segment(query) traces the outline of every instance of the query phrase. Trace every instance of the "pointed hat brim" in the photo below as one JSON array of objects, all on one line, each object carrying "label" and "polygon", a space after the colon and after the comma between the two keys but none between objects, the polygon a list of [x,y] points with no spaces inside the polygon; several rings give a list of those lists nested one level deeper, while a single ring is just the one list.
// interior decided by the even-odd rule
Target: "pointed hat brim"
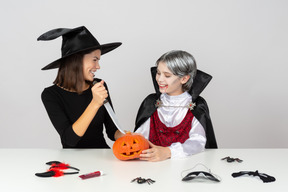
[{"label": "pointed hat brim", "polygon": [[121,45],[123,43],[117,42],[113,43],[109,43],[101,45],[95,46],[96,47],[91,47],[81,50],[79,50],[68,55],[66,55],[52,62],[41,69],[42,70],[47,70],[52,69],[59,68],[60,64],[61,64],[61,60],[76,53],[78,53],[82,51],[89,50],[94,50],[101,49],[101,55],[103,55],[115,49]]}]

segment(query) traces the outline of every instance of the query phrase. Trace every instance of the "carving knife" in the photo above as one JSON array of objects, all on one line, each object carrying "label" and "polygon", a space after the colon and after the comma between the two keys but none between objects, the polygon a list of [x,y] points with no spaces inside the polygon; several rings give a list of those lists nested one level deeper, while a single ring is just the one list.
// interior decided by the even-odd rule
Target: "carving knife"
[{"label": "carving knife", "polygon": [[[120,125],[114,112],[108,100],[106,98],[104,101],[104,106],[106,109],[113,122],[117,128],[121,133],[125,134],[126,133],[122,130]],[[93,84],[94,86],[97,82],[95,79],[93,82]]]},{"label": "carving knife", "polygon": [[121,133],[125,134],[126,133],[122,130],[120,125],[114,112],[110,104],[106,98],[104,102],[104,107],[105,107],[109,115],[116,126]]}]

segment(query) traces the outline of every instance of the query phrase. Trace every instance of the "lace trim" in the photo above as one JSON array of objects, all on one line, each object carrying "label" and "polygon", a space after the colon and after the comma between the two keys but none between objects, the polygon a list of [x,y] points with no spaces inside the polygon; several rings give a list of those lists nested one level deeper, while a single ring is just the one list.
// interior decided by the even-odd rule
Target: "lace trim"
[{"label": "lace trim", "polygon": [[163,105],[163,102],[159,99],[157,100],[156,101],[155,105],[158,109],[158,107],[168,107],[183,108],[189,108],[190,110],[194,110],[194,108],[196,105],[196,103],[194,103],[191,101],[188,105],[182,106],[175,106]]}]

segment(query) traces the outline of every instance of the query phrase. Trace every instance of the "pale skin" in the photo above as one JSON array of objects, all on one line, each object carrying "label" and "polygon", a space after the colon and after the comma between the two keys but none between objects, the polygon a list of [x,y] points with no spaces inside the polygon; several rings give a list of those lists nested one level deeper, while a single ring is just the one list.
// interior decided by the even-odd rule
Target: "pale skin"
[{"label": "pale skin", "polygon": [[[81,137],[84,135],[89,125],[101,106],[103,105],[105,99],[108,97],[108,93],[104,85],[104,81],[102,79],[102,81],[95,84],[91,89],[93,97],[91,101],[85,110],[75,123],[71,126],[76,134]],[[101,50],[98,49],[88,54],[85,54],[83,58],[83,71],[84,79],[89,81],[93,81],[95,72],[100,69],[99,61],[101,56]],[[124,135],[118,130],[117,130],[114,135],[115,139],[117,139],[122,136]],[[90,85],[85,81],[83,83],[83,91],[89,88]]]},{"label": "pale skin", "polygon": [[[159,89],[161,93],[165,93],[171,96],[174,96],[179,95],[183,93],[182,85],[186,83],[189,79],[190,77],[189,75],[182,77],[181,78],[173,74],[168,68],[165,62],[159,62],[157,69],[156,80],[159,86]],[[139,155],[141,160],[151,161],[153,162],[165,160],[171,158],[171,152],[169,147],[165,147],[159,146],[153,144],[149,141],[150,148],[141,152],[143,153]]]}]

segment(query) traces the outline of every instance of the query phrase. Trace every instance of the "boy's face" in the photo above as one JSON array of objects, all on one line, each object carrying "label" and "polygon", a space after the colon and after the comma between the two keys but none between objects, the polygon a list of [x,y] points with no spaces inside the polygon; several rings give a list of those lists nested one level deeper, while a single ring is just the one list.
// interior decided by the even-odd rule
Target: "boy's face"
[{"label": "boy's face", "polygon": [[168,68],[165,62],[159,62],[157,69],[156,80],[159,86],[159,91],[162,93],[166,93],[171,96],[179,95],[183,93],[182,86],[183,84],[187,82],[186,78],[184,77],[181,78],[173,74]]}]

